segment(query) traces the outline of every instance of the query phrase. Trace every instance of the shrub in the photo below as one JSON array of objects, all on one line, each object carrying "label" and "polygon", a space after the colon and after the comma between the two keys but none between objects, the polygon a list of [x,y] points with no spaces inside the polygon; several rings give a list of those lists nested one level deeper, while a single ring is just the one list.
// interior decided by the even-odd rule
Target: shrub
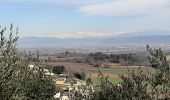
[{"label": "shrub", "polygon": [[74,76],[79,79],[81,80],[85,80],[85,73],[80,73],[76,72],[75,74],[74,72]]},{"label": "shrub", "polygon": [[54,66],[52,70],[53,73],[58,74],[63,74],[61,73],[65,72],[65,67],[63,66]]}]

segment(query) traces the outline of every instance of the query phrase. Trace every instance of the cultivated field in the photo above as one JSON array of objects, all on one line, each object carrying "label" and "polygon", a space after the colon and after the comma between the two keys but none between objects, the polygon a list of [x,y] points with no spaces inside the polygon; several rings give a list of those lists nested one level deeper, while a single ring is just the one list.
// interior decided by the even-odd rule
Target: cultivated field
[{"label": "cultivated field", "polygon": [[[111,63],[111,66],[108,68],[96,67],[92,67],[94,66],[86,63],[78,63],[74,61],[74,59],[78,59],[81,57],[61,57],[59,58],[55,56],[43,56],[43,59],[47,59],[47,58],[51,60],[50,62],[46,61],[47,64],[51,66],[62,65],[64,65],[66,70],[69,72],[77,72],[82,73],[82,72],[86,74],[86,78],[87,77],[91,78],[92,82],[97,85],[98,83],[99,85],[100,80],[99,71],[105,76],[109,76],[109,80],[114,83],[118,83],[121,82],[120,76],[118,75],[122,75],[127,76],[129,70],[130,71],[140,68],[138,67],[140,66],[124,66],[119,63]],[[146,68],[143,66],[141,66],[141,68]]]}]

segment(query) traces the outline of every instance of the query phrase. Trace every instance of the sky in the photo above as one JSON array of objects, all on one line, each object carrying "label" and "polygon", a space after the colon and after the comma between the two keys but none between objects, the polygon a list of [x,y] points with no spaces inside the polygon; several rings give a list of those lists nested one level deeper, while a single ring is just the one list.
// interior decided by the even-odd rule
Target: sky
[{"label": "sky", "polygon": [[[74,38],[103,37],[117,36],[133,33],[149,31],[170,31],[170,0],[0,0],[0,13],[1,11],[0,20],[0,25],[5,27],[9,27],[11,23],[19,27],[19,35],[22,37],[36,36],[43,37]],[[155,33],[150,33],[153,34]]]}]

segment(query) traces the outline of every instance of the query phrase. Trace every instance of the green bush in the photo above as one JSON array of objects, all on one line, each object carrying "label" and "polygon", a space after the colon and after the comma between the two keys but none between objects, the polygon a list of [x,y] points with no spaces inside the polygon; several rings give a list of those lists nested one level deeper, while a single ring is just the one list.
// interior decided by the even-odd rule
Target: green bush
[{"label": "green bush", "polygon": [[63,66],[54,66],[52,70],[53,73],[58,74],[63,74],[61,73],[65,72],[65,67]]}]

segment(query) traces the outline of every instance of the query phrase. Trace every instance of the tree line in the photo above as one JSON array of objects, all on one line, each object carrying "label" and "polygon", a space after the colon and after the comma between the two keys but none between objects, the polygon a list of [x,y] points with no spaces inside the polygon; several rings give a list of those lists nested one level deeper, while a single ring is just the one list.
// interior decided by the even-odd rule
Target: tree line
[{"label": "tree line", "polygon": [[86,63],[93,64],[101,61],[102,63],[102,61],[105,62],[117,63],[121,63],[123,65],[138,65],[136,66],[141,65],[148,65],[149,63],[147,57],[148,56],[144,53],[135,53],[119,54],[105,54],[101,52],[96,52],[98,53],[91,53],[87,56]]}]

